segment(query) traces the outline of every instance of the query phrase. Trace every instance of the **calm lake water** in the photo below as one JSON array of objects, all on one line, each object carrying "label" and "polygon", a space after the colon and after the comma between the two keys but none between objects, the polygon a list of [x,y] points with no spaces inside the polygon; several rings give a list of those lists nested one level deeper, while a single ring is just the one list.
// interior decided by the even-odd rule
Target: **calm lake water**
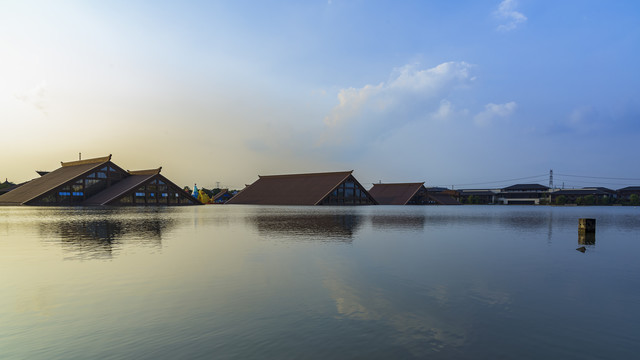
[{"label": "calm lake water", "polygon": [[[464,206],[388,207],[264,207],[226,205],[173,208],[60,208],[0,207],[0,359],[415,359],[542,359],[634,359],[640,351],[640,208],[626,207]],[[597,218],[596,240],[587,239],[586,252],[579,252],[578,218]]]}]

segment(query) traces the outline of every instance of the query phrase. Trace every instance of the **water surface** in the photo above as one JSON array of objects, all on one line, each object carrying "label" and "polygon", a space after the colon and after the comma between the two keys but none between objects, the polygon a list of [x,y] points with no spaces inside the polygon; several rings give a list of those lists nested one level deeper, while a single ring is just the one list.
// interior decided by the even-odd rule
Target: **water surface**
[{"label": "water surface", "polygon": [[[640,262],[640,208],[624,207],[464,206],[279,207],[229,205],[170,208],[64,208],[0,207],[0,359],[199,359],[328,359],[385,359],[572,358],[576,359],[633,358],[640,350]],[[577,228],[580,217],[597,218],[596,239],[579,240]],[[584,253],[575,250],[585,245]]]}]

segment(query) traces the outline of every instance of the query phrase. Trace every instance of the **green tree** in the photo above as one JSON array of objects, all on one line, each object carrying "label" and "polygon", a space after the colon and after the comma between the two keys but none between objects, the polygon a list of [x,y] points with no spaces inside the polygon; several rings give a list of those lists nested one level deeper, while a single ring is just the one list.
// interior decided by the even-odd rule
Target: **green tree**
[{"label": "green tree", "polygon": [[629,200],[630,198],[630,204],[635,206],[640,205],[640,196],[639,198],[638,194],[631,194]]},{"label": "green tree", "polygon": [[586,205],[594,205],[595,203],[595,196],[593,195],[588,195],[584,197],[584,201],[583,204]]},{"label": "green tree", "polygon": [[7,180],[4,181],[6,182],[0,183],[0,189],[5,188],[11,187],[11,186],[15,185],[14,183],[10,182]]},{"label": "green tree", "polygon": [[580,196],[581,197],[577,197],[576,202],[577,205],[583,205],[584,203],[584,198]]},{"label": "green tree", "polygon": [[603,205],[608,205],[610,204],[610,200],[609,196],[605,195],[601,197],[600,203]]},{"label": "green tree", "polygon": [[559,195],[555,200],[556,205],[562,205],[566,204],[567,200],[565,196],[563,195]]}]

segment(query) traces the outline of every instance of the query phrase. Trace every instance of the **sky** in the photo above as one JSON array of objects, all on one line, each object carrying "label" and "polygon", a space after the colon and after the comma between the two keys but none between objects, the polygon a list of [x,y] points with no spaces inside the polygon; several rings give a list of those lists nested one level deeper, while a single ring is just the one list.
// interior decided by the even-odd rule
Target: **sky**
[{"label": "sky", "polygon": [[549,170],[554,170],[554,186],[578,187],[600,185],[616,189],[628,185],[640,185],[640,169],[635,161],[640,149],[640,3],[635,1],[547,1],[543,0],[451,1],[123,1],[57,1],[1,0],[0,5],[0,178],[19,183],[37,176],[34,170],[54,170],[61,162],[113,154],[113,162],[128,170],[163,167],[162,173],[178,185],[242,188],[260,175],[353,170],[355,176],[367,189],[375,182],[426,182],[427,187],[486,188],[522,183],[549,184]]}]

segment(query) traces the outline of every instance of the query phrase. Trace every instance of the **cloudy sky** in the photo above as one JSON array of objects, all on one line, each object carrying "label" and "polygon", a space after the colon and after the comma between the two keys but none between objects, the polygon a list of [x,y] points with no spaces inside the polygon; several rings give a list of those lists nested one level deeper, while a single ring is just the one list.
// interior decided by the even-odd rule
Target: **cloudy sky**
[{"label": "cloudy sky", "polygon": [[548,171],[553,168],[556,185],[581,186],[600,184],[614,188],[640,183],[636,157],[640,151],[640,3],[633,1],[376,1],[352,0],[286,1],[4,1],[0,3],[0,177],[19,182],[35,177],[35,170],[53,170],[63,161],[113,154],[114,163],[131,170],[163,166],[163,173],[180,185],[241,187],[266,174],[351,170],[367,188],[374,182],[426,181],[428,186],[491,187],[523,182],[548,183]]}]

